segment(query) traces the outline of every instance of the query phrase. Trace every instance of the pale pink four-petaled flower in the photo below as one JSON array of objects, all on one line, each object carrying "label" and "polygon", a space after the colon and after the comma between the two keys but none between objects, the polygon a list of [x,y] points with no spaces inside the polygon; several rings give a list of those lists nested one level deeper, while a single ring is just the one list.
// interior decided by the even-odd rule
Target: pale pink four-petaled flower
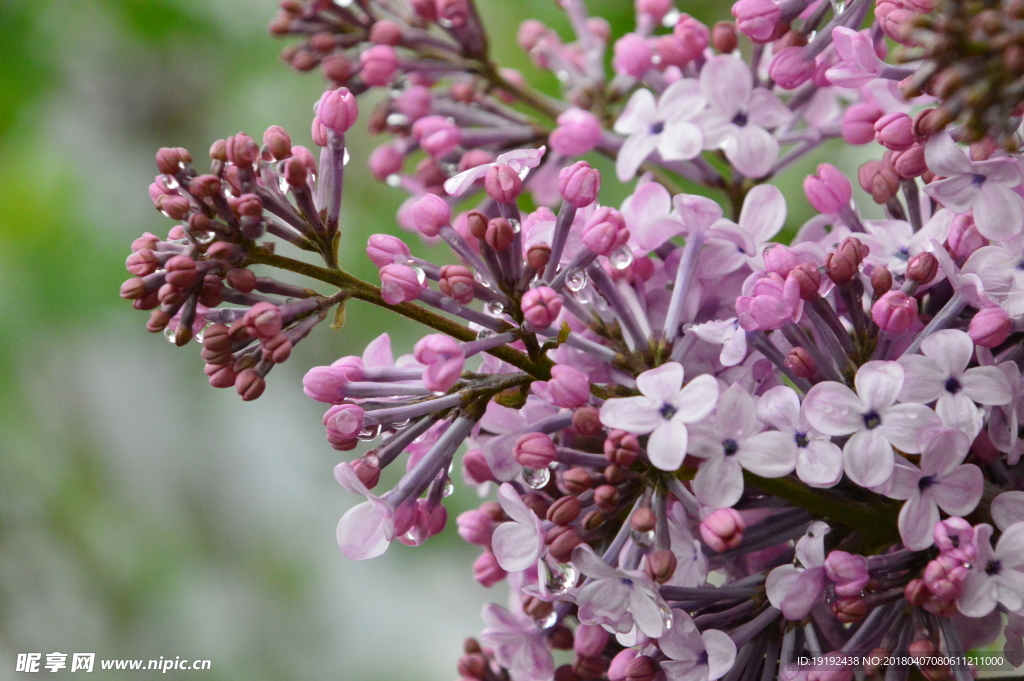
[{"label": "pale pink four-petaled flower", "polygon": [[656,103],[650,91],[642,88],[635,91],[614,126],[615,132],[628,136],[619,152],[616,162],[617,176],[622,181],[628,181],[651,153],[657,150],[661,158],[666,161],[689,160],[700,154],[703,146],[703,134],[691,120],[705,108],[706,100],[696,79],[682,79],[669,86],[661,95]]},{"label": "pale pink four-petaled flower", "polygon": [[672,609],[673,626],[658,640],[659,649],[670,659],[661,662],[661,667],[668,681],[716,681],[731,670],[735,662],[737,650],[735,642],[725,633],[716,629],[699,630],[688,613],[679,609]]},{"label": "pale pink four-petaled flower", "polygon": [[639,434],[650,434],[647,450],[651,463],[662,470],[674,471],[681,465],[687,448],[688,434],[687,425],[701,421],[713,411],[719,395],[718,383],[712,375],[702,374],[683,387],[684,372],[681,364],[670,362],[642,373],[635,379],[640,396],[607,400],[601,408],[600,419],[605,426]]}]

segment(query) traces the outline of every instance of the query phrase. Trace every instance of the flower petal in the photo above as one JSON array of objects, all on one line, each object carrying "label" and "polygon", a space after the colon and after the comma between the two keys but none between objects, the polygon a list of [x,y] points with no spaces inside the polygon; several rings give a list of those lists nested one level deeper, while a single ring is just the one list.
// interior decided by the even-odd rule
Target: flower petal
[{"label": "flower petal", "polygon": [[743,467],[755,474],[767,478],[775,478],[787,475],[796,468],[797,450],[793,439],[790,435],[777,431],[767,431],[755,435],[744,440],[735,456]]},{"label": "flower petal", "polygon": [[768,574],[765,584],[766,590],[766,594],[772,606],[780,610],[785,599],[796,580],[803,571],[803,569],[790,564],[786,564],[775,568]]},{"label": "flower petal", "polygon": [[959,376],[964,372],[974,353],[974,345],[969,336],[962,331],[950,329],[944,329],[935,332],[923,340],[921,344],[922,354],[934,360],[947,375]]},{"label": "flower petal", "polygon": [[1024,563],[1024,522],[1019,522],[1010,526],[1004,531],[997,544],[994,555],[1002,563],[1004,568],[1016,568]]},{"label": "flower petal", "polygon": [[999,368],[992,366],[981,366],[972,368],[963,373],[960,380],[964,393],[975,402],[985,405],[1002,405],[1010,403],[1013,398],[1011,386],[1005,375]]},{"label": "flower petal", "polygon": [[778,158],[779,152],[779,143],[773,135],[758,125],[749,124],[743,127],[736,128],[722,140],[720,146],[729,161],[741,172],[745,175],[752,178],[759,178],[768,174]]},{"label": "flower petal", "polygon": [[838,483],[843,473],[843,464],[842,451],[832,441],[812,439],[806,447],[799,448],[796,467],[796,473],[800,480],[810,485],[820,487],[830,487]]},{"label": "flower petal", "polygon": [[652,134],[647,131],[639,131],[629,136],[622,145],[616,163],[616,171],[618,179],[623,182],[632,179],[639,167],[658,146],[660,136]]},{"label": "flower petal", "polygon": [[727,457],[721,456],[709,459],[700,465],[692,483],[695,496],[702,504],[716,508],[732,507],[742,496],[744,486],[741,467],[737,462]]},{"label": "flower petal", "polygon": [[527,569],[535,563],[540,553],[541,540],[534,527],[516,522],[505,522],[497,525],[492,536],[492,551],[499,565],[508,572],[519,572]]},{"label": "flower petal", "polygon": [[922,444],[922,437],[928,430],[940,427],[941,422],[938,416],[929,408],[923,405],[915,404],[901,404],[892,407],[882,415],[882,424],[878,429],[891,444],[906,453],[920,453]]},{"label": "flower petal", "polygon": [[713,681],[723,676],[731,670],[735,662],[737,651],[736,645],[730,636],[721,631],[714,629],[708,629],[701,634],[708,659],[708,681]]},{"label": "flower petal", "polygon": [[816,384],[805,396],[803,405],[806,418],[812,427],[824,434],[832,436],[848,435],[865,427],[863,416],[865,409],[864,404],[850,388],[838,382],[827,381]]},{"label": "flower petal", "polygon": [[957,606],[961,613],[967,617],[974,618],[982,617],[993,611],[996,607],[994,579],[979,570],[972,570],[965,576],[961,594],[957,601]]},{"label": "flower petal", "polygon": [[640,434],[650,433],[661,423],[665,420],[658,409],[648,397],[639,396],[626,398],[615,398],[607,400],[601,407],[600,416],[601,423],[607,427],[620,429],[629,432]]},{"label": "flower petal", "polygon": [[637,387],[643,395],[649,398],[660,407],[661,403],[669,403],[679,394],[684,378],[684,373],[682,365],[676,362],[670,362],[642,373],[636,378]]},{"label": "flower petal", "polygon": [[997,495],[991,504],[990,512],[996,525],[1003,532],[1013,524],[1024,520],[1024,491],[1010,491]]},{"label": "flower petal", "polygon": [[513,486],[506,482],[500,486],[497,493],[498,501],[505,513],[515,522],[532,528],[536,521],[536,517],[533,511],[527,506]]},{"label": "flower petal", "polygon": [[797,431],[800,427],[800,403],[799,398],[794,390],[787,386],[777,386],[765,392],[758,401],[757,408],[758,419],[780,430],[791,431]]},{"label": "flower petal", "polygon": [[962,464],[968,453],[971,441],[967,435],[955,428],[945,428],[934,431],[933,435],[929,435],[927,444],[923,447],[921,459],[921,473],[928,476],[937,475],[941,476],[950,473]]},{"label": "flower petal", "polygon": [[931,488],[932,496],[941,509],[951,516],[965,517],[976,508],[982,496],[984,485],[984,479],[980,468],[972,464],[966,464],[959,467],[936,482]]},{"label": "flower petal", "polygon": [[971,164],[965,152],[957,145],[949,134],[945,132],[939,132],[928,139],[925,146],[925,158],[928,168],[938,175],[948,177],[961,174],[967,174],[972,172]]},{"label": "flower petal", "polygon": [[647,451],[652,464],[661,470],[670,471],[678,470],[685,456],[687,448],[688,433],[686,423],[674,418],[669,420],[663,420],[650,436],[647,446]]},{"label": "flower petal", "polygon": [[973,204],[973,216],[979,232],[984,236],[995,241],[1004,241],[1019,235],[1024,225],[1024,199],[1011,188],[995,182],[985,182]]},{"label": "flower petal", "polygon": [[753,79],[749,68],[746,63],[735,57],[723,55],[710,58],[701,69],[700,78],[701,89],[708,101],[724,118],[731,120],[741,111],[746,110],[753,88]]},{"label": "flower petal", "polygon": [[757,126],[768,129],[775,128],[790,122],[793,118],[793,112],[774,94],[767,88],[758,87],[752,91],[747,109],[748,121]]},{"label": "flower petal", "polygon": [[853,482],[863,487],[874,487],[885,483],[892,474],[894,466],[894,453],[892,447],[879,428],[872,430],[862,430],[851,436],[844,447],[844,470]]},{"label": "flower petal", "polygon": [[639,132],[646,132],[657,119],[657,107],[653,94],[648,89],[640,88],[633,93],[623,111],[614,124],[613,129],[617,134],[632,135]]},{"label": "flower petal", "polygon": [[679,79],[666,88],[659,98],[657,108],[657,117],[661,120],[671,123],[688,120],[705,108],[707,101],[701,90],[701,85],[698,79]]},{"label": "flower petal", "polygon": [[702,374],[688,383],[671,402],[676,411],[673,419],[688,423],[694,423],[702,420],[711,414],[717,404],[719,395],[719,388],[717,380],[709,374]]},{"label": "flower petal", "polygon": [[342,516],[337,527],[336,536],[339,547],[345,556],[354,560],[363,560],[375,558],[383,554],[389,546],[394,534],[394,519],[385,504],[375,499],[372,499],[352,507]]},{"label": "flower petal", "polygon": [[904,368],[905,376],[904,382],[898,397],[901,402],[928,403],[935,401],[943,394],[946,381],[950,375],[934,359],[920,355],[905,355],[898,359],[900,365]]},{"label": "flower petal", "polygon": [[796,621],[800,620],[807,616],[815,604],[821,600],[828,578],[823,567],[813,567],[804,570],[794,582],[782,604],[781,610],[784,617],[789,620]]},{"label": "flower petal", "polygon": [[778,233],[785,224],[787,209],[785,199],[779,189],[773,185],[767,184],[760,184],[751,189],[744,200],[739,221],[740,228],[750,236],[757,243],[766,242]]},{"label": "flower petal", "polygon": [[909,550],[918,551],[927,548],[934,543],[933,534],[933,529],[940,519],[938,507],[929,495],[923,495],[919,493],[911,497],[902,507],[898,519],[898,527],[904,544]]},{"label": "flower petal", "polygon": [[905,374],[903,368],[898,362],[876,361],[871,361],[862,365],[855,376],[854,381],[857,393],[860,399],[868,409],[878,412],[882,412],[894,404],[904,382]]},{"label": "flower petal", "polygon": [[662,159],[669,161],[674,160],[689,160],[695,158],[702,150],[704,142],[702,130],[692,123],[683,121],[667,124],[662,135],[658,139],[657,149]]}]

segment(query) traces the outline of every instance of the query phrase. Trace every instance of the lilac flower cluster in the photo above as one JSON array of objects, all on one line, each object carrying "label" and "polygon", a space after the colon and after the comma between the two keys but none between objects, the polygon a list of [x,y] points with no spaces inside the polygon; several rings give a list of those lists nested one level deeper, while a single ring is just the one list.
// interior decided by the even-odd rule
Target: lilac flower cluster
[{"label": "lilac flower cluster", "polygon": [[[346,300],[363,299],[433,328],[408,354],[395,359],[387,333],[356,355],[307,371],[304,394],[329,406],[322,419],[329,444],[342,452],[370,442],[373,448],[334,469],[340,486],[364,500],[343,515],[336,534],[341,551],[353,560],[380,557],[394,540],[416,546],[444,529],[459,449],[462,483],[497,498],[457,517],[458,534],[482,550],[471,571],[483,586],[509,583],[509,608],[486,606],[484,633],[468,641],[457,671],[464,681],[796,679],[908,678],[909,667],[853,669],[846,660],[871,652],[913,655],[928,679],[973,677],[967,663],[940,670],[923,661],[937,653],[958,656],[1005,634],[1007,656],[1021,658],[1024,627],[1024,380],[1024,188],[1020,157],[988,137],[970,143],[933,95],[914,96],[932,62],[888,64],[886,37],[913,47],[916,22],[934,7],[926,0],[738,0],[729,20],[708,27],[664,0],[637,0],[635,30],[613,41],[607,21],[589,16],[582,0],[560,0],[575,35],[571,43],[534,19],[523,22],[517,38],[537,67],[557,75],[564,97],[556,100],[529,88],[521,74],[492,65],[480,16],[470,0],[285,3],[271,30],[301,37],[284,55],[300,71],[320,67],[333,84],[316,105],[312,131],[319,159],[275,125],[260,144],[241,133],[212,145],[210,173],[198,174],[187,150],[162,148],[150,194],[158,210],[179,223],[164,240],[148,233],[134,242],[121,295],[151,313],[148,327],[180,345],[198,339],[210,384],[259,398],[269,370],[336,307],[334,328],[342,326]],[[454,254],[448,264],[423,260],[396,234],[374,234],[365,247],[381,285],[360,280],[337,266],[346,134],[359,115],[354,94],[375,88],[382,94],[368,128],[392,135],[368,159],[374,176],[409,193],[397,223],[429,242],[444,241]],[[817,214],[781,244],[788,200],[771,180],[831,139],[874,150],[856,178],[886,218],[871,220],[843,172],[825,162],[802,185]],[[591,153],[613,159],[617,180],[634,188],[618,208],[601,204],[602,174],[579,156]],[[307,276],[334,291],[328,295],[254,274],[249,266],[270,266]],[[392,490],[377,492],[381,471],[394,463],[406,471]],[[280,243],[320,255],[322,266],[276,253]],[[554,650],[572,650],[571,661],[556,668]]]}]

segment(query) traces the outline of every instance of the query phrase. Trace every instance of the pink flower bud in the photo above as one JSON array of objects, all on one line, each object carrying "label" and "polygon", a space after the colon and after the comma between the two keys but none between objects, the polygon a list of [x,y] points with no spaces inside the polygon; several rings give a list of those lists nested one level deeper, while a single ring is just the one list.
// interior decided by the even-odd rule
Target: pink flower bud
[{"label": "pink flower bud", "polygon": [[236,391],[243,401],[251,401],[259,398],[265,390],[266,384],[265,379],[261,376],[253,369],[246,369],[237,375],[235,383]]},{"label": "pink flower bud", "polygon": [[421,283],[418,274],[411,267],[394,263],[382,267],[380,271],[382,297],[387,304],[394,305],[414,300],[419,296],[421,289],[425,287],[425,282]]},{"label": "pink flower bud", "polygon": [[962,261],[966,259],[977,250],[990,243],[978,230],[970,214],[954,216],[947,238],[947,244],[953,256]]},{"label": "pink flower bud", "polygon": [[259,147],[253,139],[242,132],[230,137],[226,141],[226,153],[229,161],[239,167],[248,167],[253,165],[260,156]]},{"label": "pink flower bud", "polygon": [[531,53],[540,44],[542,40],[548,39],[552,33],[551,29],[538,20],[532,19],[526,19],[520,25],[516,37],[517,42],[524,52]]},{"label": "pink flower bud", "polygon": [[821,275],[817,267],[809,263],[801,263],[792,269],[787,277],[787,282],[791,279],[795,282],[799,289],[799,294],[802,300],[807,300],[818,294],[821,283]]},{"label": "pink flower bud", "polygon": [[977,345],[988,348],[995,348],[1002,344],[1009,336],[1013,329],[1013,325],[1009,316],[1001,306],[990,306],[978,311],[972,319],[969,328],[969,335],[972,341]]},{"label": "pink flower bud", "polygon": [[451,209],[447,202],[439,196],[432,194],[425,194],[411,206],[411,215],[412,221],[416,228],[424,235],[428,237],[437,237],[442,227],[449,226],[451,218]]},{"label": "pink flower bud", "polygon": [[586,657],[600,657],[610,638],[609,634],[602,626],[594,624],[580,624],[576,630],[573,645],[573,649],[579,656]]},{"label": "pink flower bud", "polygon": [[631,76],[638,79],[643,77],[653,66],[652,58],[653,52],[646,39],[634,33],[628,33],[615,42],[613,62],[613,68],[618,74]]},{"label": "pink flower bud", "polygon": [[243,318],[250,333],[257,338],[268,338],[277,334],[283,329],[283,318],[280,308],[269,302],[255,303],[245,314]]},{"label": "pink flower bud", "polygon": [[375,178],[382,181],[390,176],[401,172],[404,160],[404,156],[394,144],[384,144],[375,148],[371,154],[368,161],[371,172]]},{"label": "pink flower bud", "polygon": [[583,243],[593,253],[606,256],[627,243],[630,233],[626,226],[625,219],[617,210],[606,207],[600,207],[590,216],[584,226],[582,236]]},{"label": "pink flower bud", "polygon": [[405,90],[393,100],[393,104],[395,111],[404,115],[414,121],[429,115],[432,105],[432,97],[431,92],[427,87],[420,85],[415,85]]},{"label": "pink flower bud", "polygon": [[482,484],[486,482],[497,482],[496,478],[490,468],[481,449],[474,449],[467,452],[463,457],[464,474],[469,484]]},{"label": "pink flower bud", "polygon": [[423,374],[424,386],[433,392],[447,392],[458,380],[464,367],[465,357],[462,349],[458,342],[449,336],[442,334],[431,334],[423,338],[415,345],[413,354],[417,361],[427,366]]},{"label": "pink flower bud", "polygon": [[306,373],[303,379],[303,391],[307,396],[314,400],[330,404],[339,403],[345,396],[345,387],[349,381],[344,368],[332,366],[318,366],[311,369]]},{"label": "pink flower bud", "polygon": [[518,173],[506,164],[492,165],[485,177],[485,190],[490,197],[500,203],[513,204],[523,189],[522,181]]},{"label": "pink flower bud", "polygon": [[576,156],[584,154],[591,150],[600,142],[602,135],[602,128],[599,120],[595,115],[587,111],[574,107],[560,114],[557,119],[558,126],[550,135],[549,142],[555,151],[566,156]]},{"label": "pink flower bud", "polygon": [[231,366],[223,365],[208,364],[204,366],[204,372],[208,377],[211,387],[222,389],[233,387],[237,379],[237,375],[233,370]]},{"label": "pink flower bud", "polygon": [[964,561],[949,555],[943,554],[928,563],[924,571],[923,579],[930,592],[939,599],[947,601],[956,600],[961,594],[964,580],[970,570],[964,565]]},{"label": "pink flower bud", "polygon": [[811,79],[815,73],[816,67],[815,60],[805,58],[806,51],[804,47],[792,46],[779,51],[773,58],[769,68],[769,74],[781,88],[788,90],[794,89]]},{"label": "pink flower bud", "polygon": [[739,545],[742,540],[745,527],[745,523],[739,513],[731,508],[722,508],[716,510],[703,519],[700,526],[700,534],[709,547],[719,553],[735,548]]},{"label": "pink flower bud", "polygon": [[360,73],[363,82],[370,86],[386,86],[391,82],[399,64],[398,56],[394,48],[389,45],[374,45],[360,54],[360,60],[362,67]]},{"label": "pink flower bud", "polygon": [[908,179],[923,176],[928,170],[925,158],[925,150],[923,144],[913,144],[907,149],[903,151],[893,153],[891,160],[894,170],[902,177]]},{"label": "pink flower bud", "polygon": [[917,300],[899,290],[893,290],[882,296],[872,307],[872,318],[881,329],[892,334],[902,334],[909,330],[911,326],[917,318],[918,310]]},{"label": "pink flower bud", "polygon": [[826,163],[818,166],[816,175],[807,176],[804,182],[804,190],[810,204],[822,214],[834,214],[849,205],[852,198],[852,186],[849,180],[835,166]]},{"label": "pink flower bud", "polygon": [[595,201],[600,190],[601,182],[600,172],[583,161],[579,161],[562,169],[559,173],[558,185],[561,196],[572,205],[577,208],[581,208],[591,204]]},{"label": "pink flower bud", "polygon": [[900,176],[889,162],[883,156],[883,160],[874,160],[864,163],[858,170],[858,180],[862,188],[871,195],[873,200],[880,205],[887,203],[896,193],[900,186]]},{"label": "pink flower bud", "polygon": [[710,38],[710,32],[707,26],[687,13],[681,13],[673,30],[673,36],[678,40],[682,58],[687,62],[695,60],[701,57],[704,51],[708,46]]},{"label": "pink flower bud", "polygon": [[321,97],[316,107],[316,117],[322,125],[338,134],[344,134],[354,125],[358,116],[358,107],[354,96],[347,88],[343,87],[335,90],[327,90]]},{"label": "pink flower bud", "polygon": [[[365,414],[362,408],[353,404],[342,404],[333,406],[324,414],[323,423],[329,432],[333,431],[340,439],[349,439],[356,438],[363,428]],[[332,369],[332,367],[317,367],[319,368]],[[313,370],[307,373],[308,377]]]},{"label": "pink flower bud", "polygon": [[913,132],[913,121],[909,115],[898,110],[884,115],[877,120],[874,126],[876,141],[892,151],[904,151],[910,148],[916,141]]},{"label": "pink flower bud", "polygon": [[366,251],[369,258],[378,269],[396,262],[401,264],[407,262],[410,255],[409,247],[400,239],[391,235],[383,234],[374,234],[369,237]]},{"label": "pink flower bud", "polygon": [[847,108],[843,115],[842,122],[842,137],[848,144],[857,145],[867,144],[875,139],[875,122],[883,115],[883,111],[873,104],[869,103],[856,103]]},{"label": "pink flower bud", "polygon": [[775,330],[780,328],[798,314],[801,307],[799,278],[784,279],[775,273],[768,273],[769,276],[756,279],[750,292],[754,295],[739,296],[736,301],[737,319],[744,330]]},{"label": "pink flower bud", "polygon": [[933,536],[936,545],[943,553],[947,553],[959,558],[964,562],[969,562],[975,558],[977,552],[974,543],[975,530],[964,518],[950,517],[936,524],[933,530]]},{"label": "pink flower bud", "polygon": [[501,568],[493,554],[489,551],[485,551],[473,564],[472,568],[474,579],[483,586],[488,588],[495,585],[506,577],[507,573]]},{"label": "pink flower bud", "polygon": [[771,0],[740,0],[733,5],[731,12],[736,20],[737,28],[755,43],[765,43],[771,41],[775,36],[781,17],[781,10],[777,4]]},{"label": "pink flower bud", "polygon": [[611,661],[607,674],[609,681],[625,681],[627,674],[627,670],[639,654],[639,651],[635,648],[625,648],[617,654]]},{"label": "pink flower bud", "polygon": [[[373,489],[378,484],[380,477],[380,468],[375,461],[368,460],[367,458],[361,458],[351,462],[351,467],[361,482],[369,489]],[[370,457],[375,460],[377,457]]]},{"label": "pink flower bud", "polygon": [[174,220],[185,220],[189,214],[191,207],[188,199],[179,195],[159,195],[155,203],[155,208],[159,211],[163,212],[166,216]]},{"label": "pink flower bud", "polygon": [[606,458],[612,463],[624,467],[630,467],[639,456],[640,448],[637,435],[621,430],[612,430],[604,442],[603,451]]},{"label": "pink flower bud", "polygon": [[184,161],[178,148],[160,148],[156,154],[156,164],[160,173],[168,175],[173,175],[181,169],[181,165]]},{"label": "pink flower bud", "polygon": [[398,24],[389,20],[379,20],[374,23],[370,30],[369,41],[376,45],[387,45],[394,46],[399,44],[402,39],[402,31]]},{"label": "pink flower bud", "polygon": [[[664,17],[672,7],[672,0],[635,0],[634,6],[636,15],[645,15],[654,24],[660,23]],[[597,656],[595,654],[588,656]]]},{"label": "pink flower bud", "polygon": [[715,50],[722,54],[729,54],[735,51],[738,46],[738,38],[736,26],[734,22],[726,21],[719,21],[713,26],[711,39]]},{"label": "pink flower bud", "polygon": [[556,455],[555,445],[549,436],[538,432],[523,434],[517,439],[514,449],[514,457],[519,464],[527,468],[536,469],[544,469],[554,462]]},{"label": "pink flower bud", "polygon": [[933,254],[926,252],[922,252],[912,257],[908,262],[906,275],[908,279],[919,284],[925,284],[930,282],[934,279],[938,272],[938,260]]},{"label": "pink flower bud", "polygon": [[549,404],[559,407],[573,409],[584,405],[589,401],[590,393],[590,384],[587,376],[574,368],[563,364],[557,364],[551,370],[551,380],[546,382],[536,381],[530,385],[533,393]]},{"label": "pink flower bud", "polygon": [[439,288],[444,295],[452,297],[458,303],[464,305],[469,304],[474,298],[474,278],[470,268],[458,265],[448,265],[442,267],[440,271]]},{"label": "pink flower bud", "polygon": [[562,297],[549,287],[544,286],[528,290],[524,295],[521,304],[523,313],[526,320],[537,329],[545,329],[551,326],[557,318],[562,308]]},{"label": "pink flower bud", "polygon": [[801,263],[794,252],[786,246],[782,244],[771,244],[764,249],[763,256],[766,270],[775,273],[784,278],[788,277],[791,271]]},{"label": "pink flower bud", "polygon": [[488,245],[496,251],[502,251],[509,248],[512,244],[515,236],[515,232],[507,219],[498,217],[490,220],[486,224],[484,240]]},{"label": "pink flower bud", "polygon": [[412,129],[413,135],[428,154],[435,159],[445,156],[457,147],[461,139],[461,130],[447,118],[437,115],[422,117],[414,123]]},{"label": "pink flower bud", "polygon": [[458,529],[457,531],[461,538],[468,543],[488,549],[491,545],[491,539],[495,527],[495,523],[491,516],[480,510],[475,509],[461,513],[456,519]]},{"label": "pink flower bud", "polygon": [[796,347],[791,349],[786,358],[784,364],[788,368],[797,376],[801,378],[809,379],[813,377],[817,371],[816,363],[807,350],[801,347]]},{"label": "pink flower bud", "polygon": [[829,579],[834,582],[836,594],[840,596],[853,596],[858,595],[871,579],[867,569],[867,560],[862,556],[848,553],[844,551],[834,550],[828,554],[824,566]]},{"label": "pink flower bud", "polygon": [[159,261],[153,251],[149,249],[141,249],[132,253],[126,260],[126,267],[129,272],[138,277],[143,277],[156,271],[159,265]]},{"label": "pink flower bud", "polygon": [[455,27],[461,27],[465,25],[470,16],[470,8],[467,0],[436,0],[436,9],[438,20],[445,20]]},{"label": "pink flower bud", "polygon": [[281,126],[273,125],[266,130],[263,136],[263,143],[267,146],[272,157],[277,160],[283,160],[291,156],[291,139],[287,132]]}]

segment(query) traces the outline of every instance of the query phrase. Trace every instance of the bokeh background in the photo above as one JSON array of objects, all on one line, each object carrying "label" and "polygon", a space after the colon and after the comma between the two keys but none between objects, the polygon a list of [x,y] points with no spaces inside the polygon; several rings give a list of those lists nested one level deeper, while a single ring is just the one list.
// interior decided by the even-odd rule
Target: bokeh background
[{"label": "bokeh background", "polygon": [[[333,539],[336,521],[356,499],[337,486],[330,472],[341,456],[325,443],[320,422],[322,407],[301,395],[301,375],[310,367],[353,353],[387,329],[397,352],[409,352],[420,330],[362,304],[350,305],[348,326],[336,333],[323,324],[271,378],[267,392],[256,403],[242,404],[233,392],[208,388],[195,345],[180,350],[144,330],[145,317],[116,296],[130,241],[146,230],[164,234],[172,224],[154,211],[145,191],[155,174],[152,154],[159,146],[186,146],[202,162],[210,142],[243,129],[258,140],[267,126],[280,123],[308,147],[311,108],[325,85],[318,73],[296,74],[277,59],[284,43],[268,37],[265,27],[276,9],[270,0],[0,0],[0,401],[0,679],[14,678],[18,652],[95,652],[98,658],[209,658],[211,672],[168,673],[165,678],[398,680],[439,681],[453,678],[463,639],[480,631],[479,609],[486,600],[505,601],[504,589],[485,590],[472,581],[470,566],[477,553],[454,532],[454,516],[476,503],[475,494],[460,487],[449,501],[450,528],[420,549],[396,544],[379,560],[360,564],[342,558]],[[393,215],[403,196],[357,172],[372,147],[364,135],[354,137],[343,217],[343,266],[370,279],[376,274],[362,253],[368,233],[395,231]],[[554,93],[554,78],[537,74],[514,44],[515,29],[525,16],[539,17],[569,37],[566,23],[551,0],[481,0],[497,57]],[[632,29],[632,2],[604,0],[590,5],[611,22],[616,37]],[[808,215],[798,184],[812,161],[786,174],[792,226]],[[710,22],[727,13],[727,2],[680,1],[680,8]],[[603,200],[616,206],[626,191],[608,180]],[[838,149],[824,149],[834,163]]]}]

